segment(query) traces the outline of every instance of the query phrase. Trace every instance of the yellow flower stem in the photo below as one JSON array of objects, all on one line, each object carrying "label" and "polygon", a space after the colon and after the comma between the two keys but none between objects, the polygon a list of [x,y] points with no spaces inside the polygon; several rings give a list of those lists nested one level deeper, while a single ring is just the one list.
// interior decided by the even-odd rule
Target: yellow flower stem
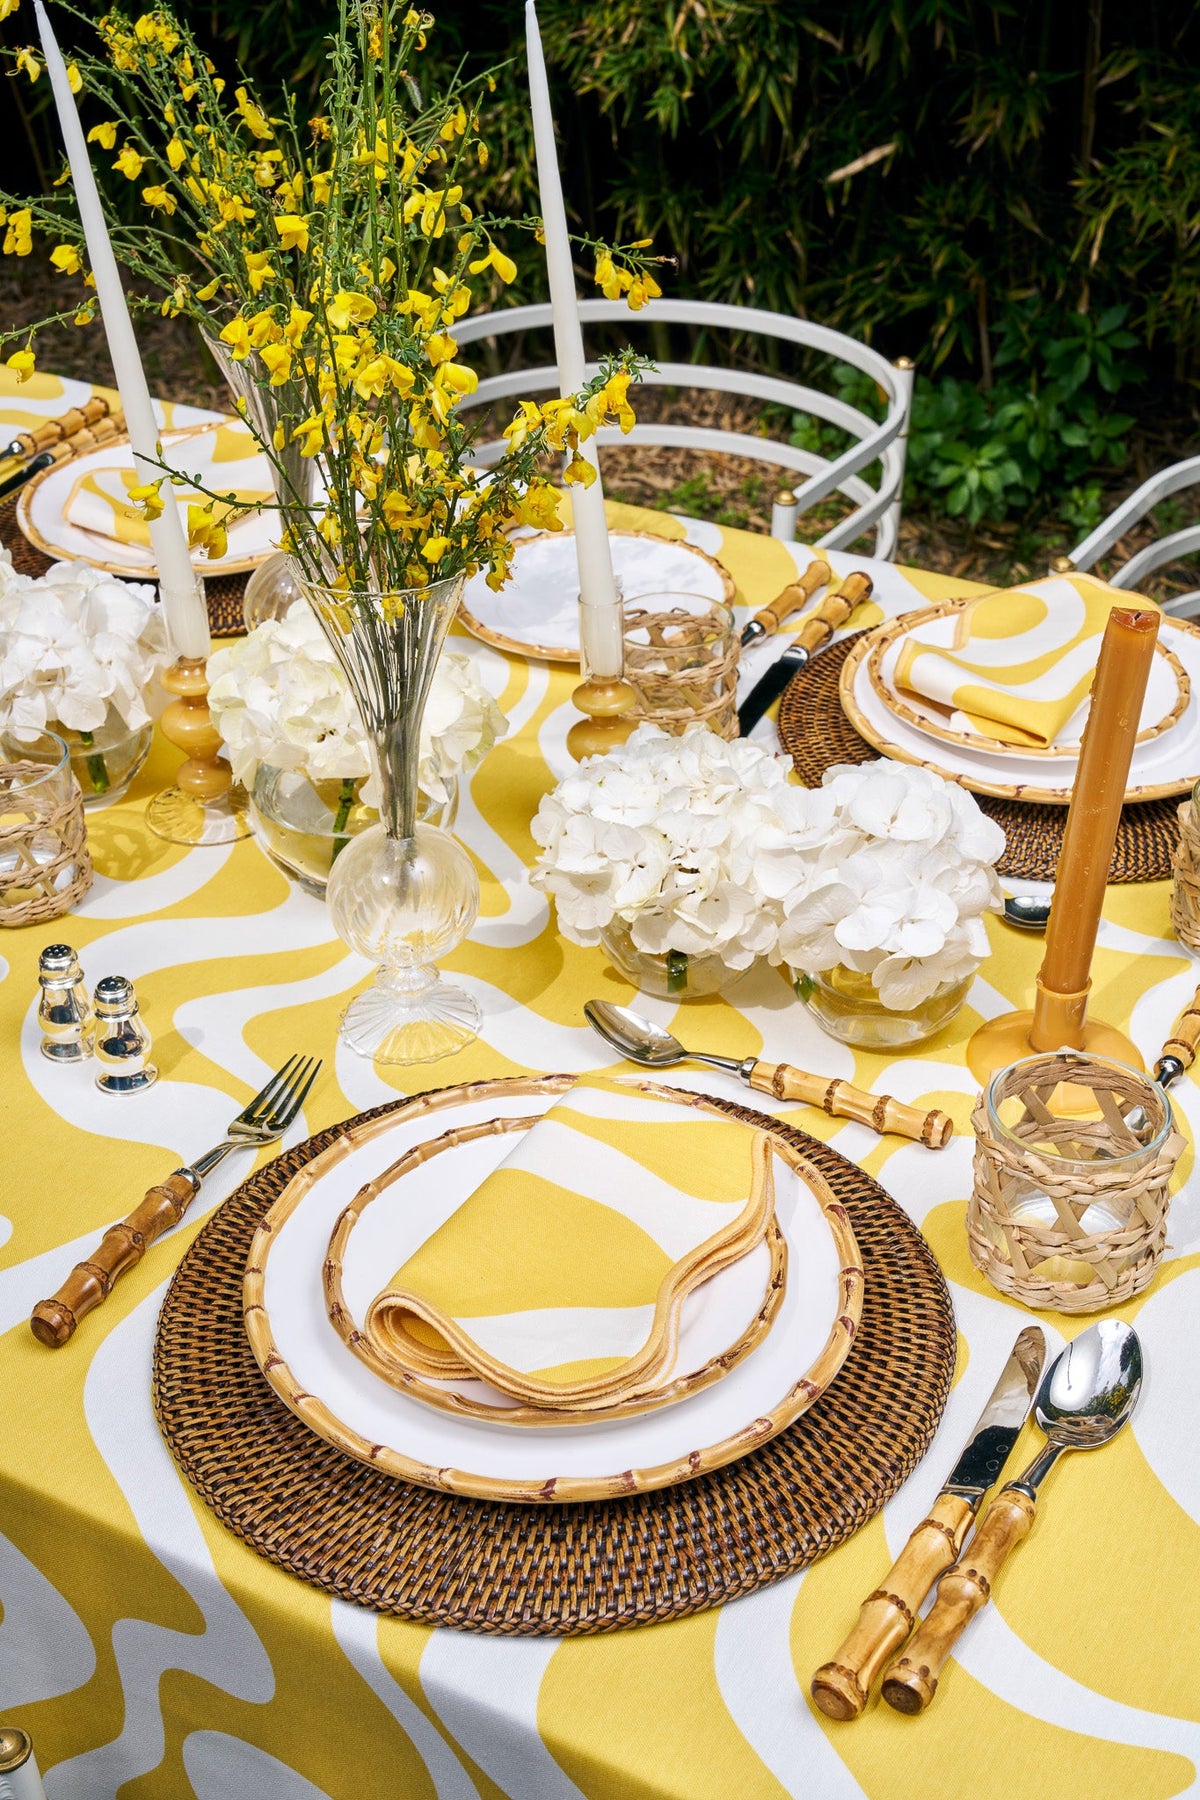
[{"label": "yellow flower stem", "polygon": [[[86,757],[86,765],[93,792],[100,794],[109,791],[111,783],[104,755],[98,751]],[[91,747],[94,743],[94,733],[81,731],[78,736],[83,747]]]},{"label": "yellow flower stem", "polygon": [[349,842],[349,838],[345,833],[345,828],[356,797],[357,783],[354,778],[343,778],[339,795],[338,806],[334,821],[333,842],[331,865]]}]

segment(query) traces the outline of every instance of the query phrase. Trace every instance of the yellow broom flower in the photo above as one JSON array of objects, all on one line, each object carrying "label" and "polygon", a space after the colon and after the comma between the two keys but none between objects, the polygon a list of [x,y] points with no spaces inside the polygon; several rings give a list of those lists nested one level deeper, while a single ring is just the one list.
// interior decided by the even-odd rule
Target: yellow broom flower
[{"label": "yellow broom flower", "polygon": [[7,365],[16,372],[18,383],[22,383],[34,373],[36,362],[35,353],[28,348],[24,350],[15,352],[6,359]]}]

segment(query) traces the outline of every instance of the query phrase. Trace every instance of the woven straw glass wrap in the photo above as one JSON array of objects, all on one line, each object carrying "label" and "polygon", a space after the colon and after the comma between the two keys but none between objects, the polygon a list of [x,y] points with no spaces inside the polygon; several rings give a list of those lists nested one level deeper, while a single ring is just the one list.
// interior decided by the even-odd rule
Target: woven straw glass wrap
[{"label": "woven straw glass wrap", "polygon": [[[1151,1282],[1166,1245],[1169,1185],[1185,1141],[1174,1126],[1167,1096],[1147,1077],[1123,1065],[1069,1050],[1025,1060],[997,1074],[976,1106],[972,1121],[976,1136],[973,1190],[967,1213],[968,1246],[975,1265],[998,1290],[1037,1310],[1083,1313],[1107,1309],[1142,1291]],[[1060,1082],[1092,1096],[1104,1115],[1098,1119],[1067,1115],[1054,1096]],[[1142,1150],[1122,1119],[1139,1107],[1148,1115],[1151,1140]],[[1007,1100],[1021,1104],[1020,1118],[1000,1128],[996,1111]],[[1031,1192],[1041,1197],[1035,1212],[1028,1206]]]},{"label": "woven straw glass wrap", "polygon": [[1190,796],[1177,806],[1178,836],[1172,858],[1173,883],[1170,907],[1171,926],[1178,938],[1192,949],[1200,951],[1200,822],[1194,797]]},{"label": "woven straw glass wrap", "polygon": [[406,1483],[362,1466],[312,1434],[269,1388],[251,1353],[242,1320],[242,1279],[249,1244],[263,1214],[306,1160],[337,1138],[337,1129],[318,1134],[257,1172],[222,1205],[186,1254],[164,1301],[154,1348],[154,1403],[160,1426],[181,1469],[222,1521],[260,1553],[320,1589],[379,1611],[484,1633],[569,1636],[676,1618],[720,1605],[807,1566],[855,1532],[889,1500],[928,1448],[948,1394],[955,1358],[955,1323],[946,1284],[920,1232],[881,1188],[840,1154],[788,1126],[732,1103],[715,1103],[804,1151],[846,1208],[867,1276],[857,1342],[833,1386],[799,1421],[767,1445],[730,1466],[665,1490],[620,1500],[538,1507],[467,1500]]}]

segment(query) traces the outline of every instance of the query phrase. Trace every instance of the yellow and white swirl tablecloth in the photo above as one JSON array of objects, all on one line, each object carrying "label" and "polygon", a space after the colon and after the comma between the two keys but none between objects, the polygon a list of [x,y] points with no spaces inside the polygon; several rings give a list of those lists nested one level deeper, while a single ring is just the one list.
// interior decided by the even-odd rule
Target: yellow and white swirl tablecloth
[{"label": "yellow and white swirl tablecloth", "polygon": [[[1034,1537],[1007,1568],[995,1603],[964,1638],[930,1712],[914,1722],[877,1705],[857,1725],[836,1727],[810,1710],[806,1678],[828,1655],[937,1490],[1027,1314],[1000,1299],[971,1269],[962,1227],[972,1159],[969,1135],[939,1154],[786,1104],[774,1110],[833,1142],[883,1181],[925,1231],[950,1281],[961,1332],[958,1379],[931,1454],[879,1518],[810,1572],[685,1622],[567,1642],[475,1638],[375,1616],[322,1595],[256,1557],[196,1500],[157,1434],[148,1393],[154,1321],[169,1274],[209,1211],[248,1172],[245,1159],[224,1164],[179,1230],[156,1246],[61,1353],[44,1351],[27,1331],[28,1311],[156,1179],[218,1138],[228,1118],[292,1050],[319,1051],[327,1069],[293,1138],[430,1082],[615,1065],[580,1017],[587,996],[633,997],[600,953],[565,944],[525,877],[533,852],[528,823],[541,795],[565,769],[572,675],[463,641],[511,717],[512,731],[469,781],[457,829],[479,864],[485,900],[475,934],[449,961],[483,1008],[480,1041],[433,1070],[379,1071],[336,1045],[337,1015],[369,971],[334,938],[324,907],[288,883],[253,845],[185,851],[158,843],[144,827],[144,800],[171,775],[173,755],[160,744],[131,796],[89,816],[98,880],[77,914],[53,925],[0,934],[6,1144],[0,1178],[0,1717],[33,1733],[50,1800],[393,1800],[723,1800],[813,1799],[1157,1800],[1195,1790],[1200,1759],[1200,1400],[1194,1323],[1200,1303],[1200,1192],[1189,1179],[1173,1208],[1169,1258],[1149,1293],[1121,1311],[1143,1334],[1150,1375],[1135,1424],[1103,1456],[1067,1459],[1047,1489]],[[754,970],[722,998],[685,1007],[686,1038],[697,1047],[789,1061],[951,1111],[965,1129],[974,1092],[962,1045],[977,1020],[1028,999],[1042,941],[991,923],[992,949],[950,1045],[889,1060],[857,1054],[823,1036],[774,971]],[[91,1069],[59,1070],[38,1054],[36,954],[60,937],[78,946],[89,981],[117,972],[135,978],[162,1078],[147,1095],[112,1100],[96,1092]],[[1128,1027],[1151,1059],[1196,983],[1197,969],[1168,933],[1166,886],[1110,890],[1094,972],[1096,1010]],[[725,560],[748,606],[763,605],[809,560],[802,548],[660,516],[626,521],[682,534]],[[887,613],[965,590],[964,584],[835,554],[835,569],[869,568]],[[1175,1092],[1190,1132],[1200,1111],[1190,1079]],[[1080,1322],[1046,1318],[1052,1351]],[[684,1069],[679,1083],[712,1088],[722,1076]],[[673,1005],[645,999],[644,1010],[669,1023]]]}]

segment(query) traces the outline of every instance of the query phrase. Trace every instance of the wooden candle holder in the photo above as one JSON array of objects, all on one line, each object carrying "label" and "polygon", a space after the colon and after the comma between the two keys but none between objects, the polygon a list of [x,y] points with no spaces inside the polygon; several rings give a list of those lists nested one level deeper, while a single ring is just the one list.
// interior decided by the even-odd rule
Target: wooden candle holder
[{"label": "wooden candle holder", "polygon": [[569,753],[577,761],[606,752],[624,743],[641,721],[634,711],[637,697],[632,687],[621,678],[588,677],[572,694],[572,703],[583,716],[570,729],[565,740]]}]

